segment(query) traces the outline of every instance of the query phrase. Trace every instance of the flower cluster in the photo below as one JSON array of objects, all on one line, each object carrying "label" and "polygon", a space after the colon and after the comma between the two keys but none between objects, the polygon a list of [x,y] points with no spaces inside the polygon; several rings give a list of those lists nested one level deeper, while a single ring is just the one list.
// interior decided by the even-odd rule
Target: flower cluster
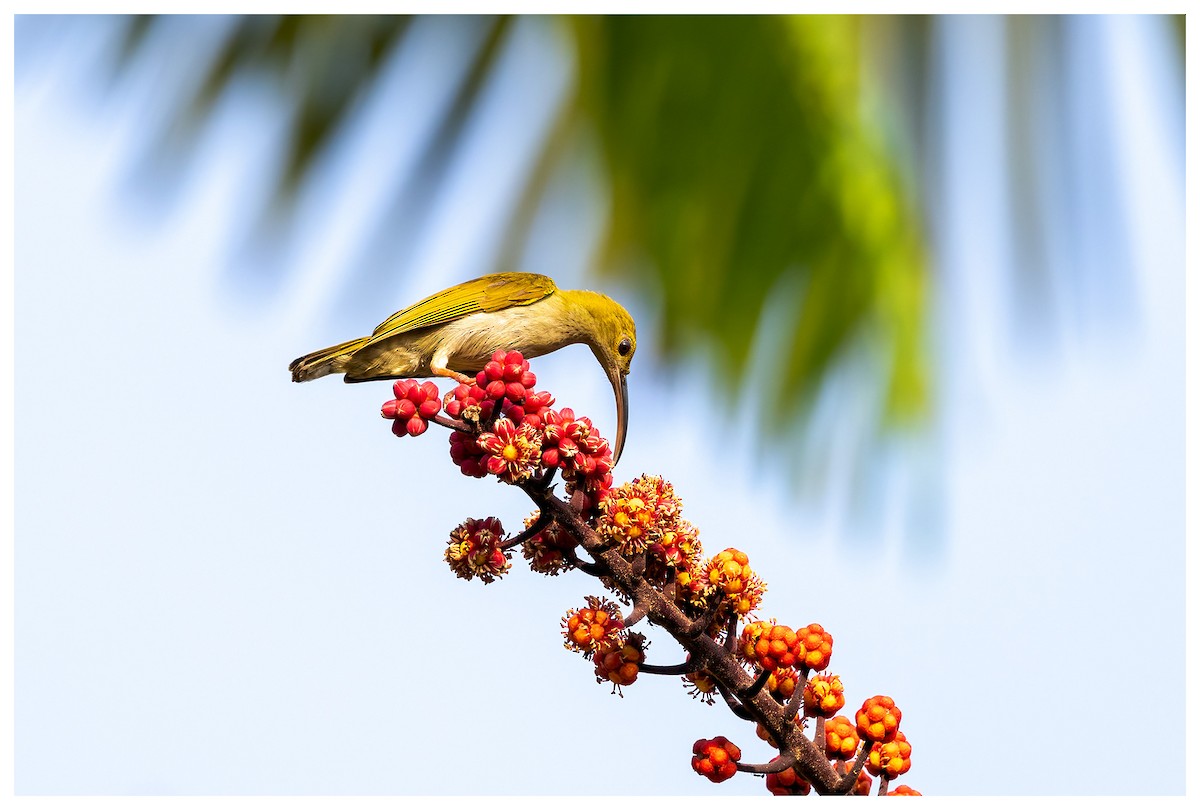
[{"label": "flower cluster", "polygon": [[747,624],[743,630],[738,651],[743,660],[753,664],[760,669],[769,670],[793,666],[796,661],[795,649],[797,641],[795,632],[786,626],[777,624],[773,621],[758,621]]},{"label": "flower cluster", "polygon": [[606,648],[598,648],[593,654],[597,683],[611,682],[615,691],[620,694],[621,687],[630,685],[636,681],[640,670],[640,665],[645,661],[646,637],[639,633],[629,633],[625,639]]},{"label": "flower cluster", "polygon": [[433,382],[419,383],[415,380],[410,379],[394,382],[393,389],[396,398],[383,404],[381,414],[384,418],[393,420],[392,431],[397,437],[422,435],[428,428],[428,421],[441,411],[442,405],[438,388]]},{"label": "flower cluster", "polygon": [[845,706],[844,690],[840,677],[836,675],[823,675],[819,674],[811,677],[806,683],[803,696],[805,716],[831,718]]},{"label": "flower cluster", "polygon": [[544,437],[541,462],[548,468],[559,468],[569,494],[581,493],[585,512],[596,508],[612,486],[613,454],[608,442],[597,432],[588,417],[576,417],[572,409],[564,408],[559,411],[547,409],[541,417],[544,424]]},{"label": "flower cluster", "polygon": [[450,433],[450,454],[451,458],[463,474],[471,477],[482,478],[487,474],[487,468],[485,464],[485,451],[479,446],[477,438],[474,434],[456,430]]},{"label": "flower cluster", "polygon": [[790,667],[775,668],[768,677],[766,687],[769,693],[782,703],[786,703],[792,697],[799,682],[799,675],[795,669]]},{"label": "flower cluster", "polygon": [[866,700],[855,716],[857,730],[863,738],[872,742],[890,742],[896,737],[902,714],[892,698],[885,696],[876,696]]},{"label": "flower cluster", "polygon": [[529,423],[535,428],[541,428],[540,417],[554,400],[549,393],[532,391],[537,379],[520,352],[500,350],[494,353],[490,361],[477,373],[474,384],[460,384],[447,396],[446,411],[448,415],[478,426],[486,426],[496,417],[502,415],[517,424]]},{"label": "flower cluster", "polygon": [[703,578],[709,586],[727,598],[731,610],[739,616],[744,617],[757,608],[766,590],[766,585],[753,571],[748,564],[748,556],[743,552],[734,548],[728,548],[718,554],[709,561],[705,569]]},{"label": "flower cluster", "polygon": [[451,456],[465,476],[482,477],[490,473],[509,483],[523,483],[544,470],[560,470],[568,494],[581,493],[585,510],[595,509],[612,485],[613,456],[609,442],[600,435],[587,417],[577,417],[572,409],[553,410],[554,398],[547,392],[535,392],[536,377],[519,351],[497,351],[472,382],[458,385],[446,396],[445,411],[450,417],[461,420],[462,426],[451,434]]},{"label": "flower cluster", "polygon": [[562,622],[566,648],[587,654],[603,650],[608,651],[623,642],[622,633],[624,626],[621,615],[615,604],[608,600],[592,596],[586,598],[587,607],[570,611],[563,617]]},{"label": "flower cluster", "polygon": [[696,529],[681,517],[682,503],[671,484],[658,476],[642,475],[630,482],[611,489],[600,503],[597,530],[605,539],[614,544],[622,555],[629,558],[646,553],[647,578],[661,584],[675,578],[678,572],[685,571],[694,577],[701,555],[701,547]]},{"label": "flower cluster", "polygon": [[716,683],[711,674],[705,670],[701,669],[683,675],[684,684],[693,698],[698,698],[704,703],[711,705],[715,704]]},{"label": "flower cluster", "polygon": [[903,731],[897,731],[895,738],[889,742],[883,743],[877,742],[873,744],[866,762],[866,767],[872,775],[885,776],[890,780],[908,772],[911,766],[911,746],[907,741]]},{"label": "flower cluster", "polygon": [[648,504],[641,498],[629,493],[633,485],[627,484],[609,492],[601,504],[602,513],[599,523],[599,530],[601,535],[614,542],[622,555],[631,557],[644,552],[652,532],[654,532],[657,515],[652,505]]},{"label": "flower cluster", "polygon": [[711,739],[701,739],[694,742],[691,764],[695,772],[715,783],[724,781],[732,777],[737,772],[737,763],[741,757],[741,749],[722,735]]},{"label": "flower cluster", "polygon": [[468,580],[478,577],[486,584],[503,575],[510,568],[509,553],[500,547],[505,537],[501,522],[492,516],[483,520],[468,519],[453,530],[445,554],[446,561],[457,576]]},{"label": "flower cluster", "polygon": [[619,610],[611,601],[589,595],[586,607],[570,611],[561,619],[566,649],[584,653],[594,664],[597,683],[612,683],[615,694],[621,694],[621,687],[630,685],[636,681],[645,656],[646,640],[644,635],[626,630]]},{"label": "flower cluster", "polygon": [[831,759],[842,760],[852,759],[856,754],[860,741],[855,725],[845,716],[838,715],[824,722],[825,748],[826,756]]},{"label": "flower cluster", "polygon": [[824,630],[820,624],[813,623],[797,632],[798,649],[797,656],[803,666],[810,670],[823,670],[828,666],[832,651],[832,636]]},{"label": "flower cluster", "polygon": [[480,477],[490,473],[510,483],[517,483],[528,479],[540,465],[542,418],[554,400],[549,393],[532,391],[537,379],[519,352],[497,351],[476,377],[475,384],[460,384],[446,398],[445,408],[448,415],[463,421],[470,429],[454,431],[451,435],[451,457],[465,475]]},{"label": "flower cluster", "polygon": [[[522,545],[522,552],[532,570],[550,576],[554,576],[573,567],[568,555],[572,554],[578,542],[556,522],[550,522],[547,526],[524,541]],[[526,518],[525,525],[527,529],[532,528],[537,519],[537,515]]]}]

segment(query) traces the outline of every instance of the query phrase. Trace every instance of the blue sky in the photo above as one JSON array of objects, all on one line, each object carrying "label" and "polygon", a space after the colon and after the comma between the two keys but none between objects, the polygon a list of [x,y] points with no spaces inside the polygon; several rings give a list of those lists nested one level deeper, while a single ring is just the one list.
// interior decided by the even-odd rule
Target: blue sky
[{"label": "blue sky", "polygon": [[[448,531],[465,517],[495,515],[512,531],[531,510],[518,491],[458,475],[439,432],[398,442],[377,414],[389,385],[291,384],[285,367],[294,356],[367,330],[403,304],[478,272],[500,221],[488,213],[512,191],[511,165],[490,151],[541,120],[561,87],[565,56],[553,50],[515,49],[512,81],[536,81],[524,109],[490,108],[461,173],[435,205],[407,277],[356,326],[326,305],[362,231],[381,148],[402,171],[406,145],[385,140],[366,109],[360,141],[337,154],[303,209],[291,283],[270,298],[236,286],[236,235],[246,227],[273,141],[263,98],[248,88],[225,106],[175,206],[162,211],[129,185],[152,85],[136,82],[99,101],[80,65],[26,62],[19,25],[15,119],[16,787],[19,793],[472,794],[762,794],[762,784],[745,775],[713,788],[687,767],[692,740],[725,733],[755,760],[769,756],[746,723],[690,699],[676,679],[644,677],[619,699],[594,682],[589,665],[561,648],[558,617],[595,590],[584,576],[543,579],[522,568],[488,588],[455,579],[440,559]],[[1130,17],[1077,25],[1069,57],[1107,77],[1100,98],[1080,106],[1080,130],[1105,131],[1108,145],[1079,156],[1092,187],[1060,189],[1075,217],[1051,224],[1062,254],[1099,278],[1121,261],[1131,268],[1127,293],[1111,302],[1100,284],[1062,305],[1059,333],[1033,347],[1016,336],[1003,285],[1014,259],[1006,238],[996,28],[988,19],[954,20],[938,29],[946,96],[938,217],[930,243],[938,285],[933,334],[939,377],[936,426],[923,443],[900,444],[873,469],[887,494],[866,515],[838,484],[815,503],[796,505],[787,488],[757,467],[749,442],[715,443],[706,381],[694,368],[660,369],[653,340],[642,339],[630,383],[633,417],[618,479],[653,472],[672,480],[710,553],[737,544],[770,586],[762,614],[796,626],[819,621],[835,636],[834,668],[847,684],[849,706],[880,692],[896,697],[915,756],[906,782],[929,794],[1182,793],[1184,786],[1184,261],[1182,91],[1163,51],[1166,28]],[[581,284],[598,228],[594,177],[568,176],[538,255],[564,287]],[[584,348],[534,362],[541,385],[612,433],[612,391]],[[581,756],[621,760],[620,782],[594,781],[572,765]],[[1147,753],[1136,731],[1141,711],[1154,718],[1157,750]],[[641,324],[655,317],[651,304],[613,287]],[[670,639],[652,635],[651,660],[676,662]],[[1159,767],[1157,778],[1106,764],[1126,758]],[[1105,734],[1106,759],[1075,740]],[[1028,742],[1040,734],[1062,743],[1051,750]],[[1087,195],[1114,191],[1119,202],[1102,205]]]}]

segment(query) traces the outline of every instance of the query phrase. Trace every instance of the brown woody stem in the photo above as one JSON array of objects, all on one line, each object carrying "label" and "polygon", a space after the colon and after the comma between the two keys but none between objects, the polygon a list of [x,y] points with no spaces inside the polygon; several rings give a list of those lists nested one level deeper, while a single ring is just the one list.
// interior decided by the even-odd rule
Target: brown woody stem
[{"label": "brown woody stem", "polygon": [[717,602],[707,608],[702,616],[689,623],[684,630],[685,635],[690,638],[697,638],[705,633],[712,624],[720,607],[720,602]]},{"label": "brown woody stem", "polygon": [[744,701],[752,698],[759,693],[769,680],[772,670],[764,669],[745,693],[744,692],[741,696]]},{"label": "brown woody stem", "polygon": [[501,545],[501,549],[506,551],[516,547],[522,544],[546,528],[554,520],[548,514],[544,512],[540,512],[534,523],[512,538]]},{"label": "brown woody stem", "polygon": [[734,654],[736,649],[738,616],[736,613],[731,613],[726,630],[726,636],[724,644],[725,649],[730,655]]},{"label": "brown woody stem", "polygon": [[785,719],[792,720],[796,717],[803,704],[804,696],[804,691],[806,687],[809,671],[807,667],[801,667],[798,672],[800,679],[785,709]]},{"label": "brown woody stem", "polygon": [[639,671],[650,674],[667,675],[686,675],[699,669],[692,661],[686,661],[679,664],[673,665],[656,665],[644,663],[639,666]]},{"label": "brown woody stem", "polygon": [[454,430],[470,433],[478,433],[477,429],[467,422],[438,413],[428,420],[445,427]]},{"label": "brown woody stem", "polygon": [[789,754],[785,754],[768,763],[758,764],[751,764],[738,762],[736,765],[738,771],[759,774],[764,774],[779,773],[786,770],[796,764],[796,758]]},{"label": "brown woody stem", "polygon": [[718,680],[716,684],[718,691],[726,702],[732,712],[741,719],[749,720],[753,719],[743,704],[738,702],[729,692],[725,685]]},{"label": "brown woody stem", "polygon": [[859,775],[870,753],[871,745],[869,741],[864,740],[860,751],[854,763],[840,779],[834,792],[842,795],[846,795],[852,790],[856,783]]},{"label": "brown woody stem", "polygon": [[580,559],[570,548],[562,552],[564,557],[569,562],[577,569],[585,573],[598,578],[605,575],[602,569],[594,564]]},{"label": "brown woody stem", "polygon": [[636,624],[647,615],[645,610],[642,606],[635,603],[632,608],[628,616],[623,619],[624,627],[628,628]]}]

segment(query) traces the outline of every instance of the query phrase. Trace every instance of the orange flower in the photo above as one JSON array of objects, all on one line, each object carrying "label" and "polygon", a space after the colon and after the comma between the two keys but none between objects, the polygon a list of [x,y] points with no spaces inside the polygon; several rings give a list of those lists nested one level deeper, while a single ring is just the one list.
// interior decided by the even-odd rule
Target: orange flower
[{"label": "orange flower", "polygon": [[616,543],[618,549],[624,556],[631,556],[644,552],[655,531],[655,516],[652,505],[646,503],[642,498],[634,496],[624,497],[622,493],[627,487],[623,486],[610,491],[601,505],[602,511],[598,526],[599,532],[602,536]]},{"label": "orange flower", "polygon": [[741,750],[722,735],[711,739],[701,739],[696,741],[693,747],[692,767],[700,775],[715,783],[724,781],[732,777],[736,772],[736,763],[740,760]]},{"label": "orange flower", "polygon": [[799,676],[795,669],[788,667],[775,669],[768,677],[766,685],[767,690],[777,699],[785,703],[792,697],[799,682]]},{"label": "orange flower", "polygon": [[901,712],[891,697],[884,696],[875,696],[865,701],[861,709],[855,715],[858,733],[865,739],[871,742],[889,742],[895,738],[901,718]]},{"label": "orange flower", "polygon": [[802,629],[796,631],[797,642],[794,652],[801,665],[812,671],[823,670],[829,665],[832,649],[832,636],[824,630],[820,624],[813,623]]},{"label": "orange flower", "polygon": [[852,759],[856,754],[859,744],[859,737],[854,725],[847,717],[840,715],[826,721],[824,725],[826,754],[830,759],[845,760]]},{"label": "orange flower", "polygon": [[811,717],[823,717],[828,718],[833,716],[845,706],[845,698],[842,683],[838,675],[818,675],[813,676],[806,682],[804,693],[804,715]]},{"label": "orange flower", "polygon": [[615,604],[608,600],[589,595],[586,599],[588,607],[570,611],[563,617],[562,624],[564,630],[565,646],[569,649],[587,654],[600,650],[608,651],[618,646],[620,634],[624,627],[622,618]]},{"label": "orange flower", "polygon": [[889,779],[894,779],[908,771],[911,766],[911,746],[907,741],[903,731],[897,731],[894,739],[890,742],[873,744],[865,766],[875,776],[885,775]]},{"label": "orange flower", "polygon": [[639,633],[631,633],[623,644],[615,645],[607,649],[597,649],[593,656],[596,677],[599,683],[610,682],[614,684],[614,688],[619,694],[621,686],[628,686],[635,682],[639,673],[640,665],[644,660],[645,636]]},{"label": "orange flower", "polygon": [[760,669],[769,670],[792,666],[796,660],[794,649],[796,645],[796,634],[789,627],[776,624],[773,620],[748,623],[743,630],[738,650],[743,659],[755,665]]},{"label": "orange flower", "polygon": [[[601,514],[597,527],[602,536],[616,543],[621,553],[626,556],[640,554],[653,546],[657,552],[654,556],[660,570],[664,564],[674,566],[682,563],[691,555],[691,547],[696,537],[696,530],[680,518],[682,504],[670,483],[658,476],[643,475],[627,483],[609,490],[600,504]],[[659,570],[657,579],[664,572]]]},{"label": "orange flower", "polygon": [[710,560],[705,570],[704,578],[710,586],[714,587],[726,596],[733,611],[743,617],[756,609],[765,593],[766,585],[753,571],[748,564],[748,555],[732,547],[721,552]]}]

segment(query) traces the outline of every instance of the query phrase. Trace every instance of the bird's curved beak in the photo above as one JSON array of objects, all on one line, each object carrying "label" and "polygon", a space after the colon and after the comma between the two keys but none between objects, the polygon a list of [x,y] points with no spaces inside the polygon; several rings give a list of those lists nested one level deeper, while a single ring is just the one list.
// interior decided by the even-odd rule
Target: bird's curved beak
[{"label": "bird's curved beak", "polygon": [[621,455],[626,436],[628,408],[628,393],[626,375],[615,365],[608,365],[607,370],[610,381],[613,387],[617,411],[617,419],[616,436],[613,454],[613,462],[615,467]]}]

